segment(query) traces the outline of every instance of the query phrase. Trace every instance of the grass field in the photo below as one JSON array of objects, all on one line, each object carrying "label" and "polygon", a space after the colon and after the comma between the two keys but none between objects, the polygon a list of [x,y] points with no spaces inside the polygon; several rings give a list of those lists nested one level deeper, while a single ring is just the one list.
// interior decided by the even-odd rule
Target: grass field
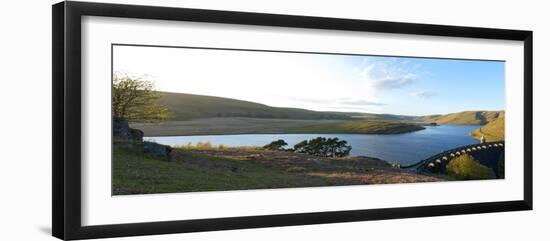
[{"label": "grass field", "polygon": [[347,134],[396,134],[410,132],[425,129],[424,127],[416,124],[396,122],[382,121],[359,120],[355,121],[351,121],[332,123],[317,124],[294,128],[289,131],[292,133],[307,133],[330,134],[342,133]]},{"label": "grass field", "polygon": [[170,161],[157,158],[142,152],[139,143],[125,142],[114,142],[113,147],[113,162],[112,191],[113,195],[163,193],[213,191],[276,188],[307,187],[368,184],[424,182],[429,181],[440,181],[441,179],[430,176],[415,174],[402,171],[381,160],[367,157],[325,158],[290,152],[231,148],[232,149],[194,149],[190,148],[182,149],[175,148],[172,152]]},{"label": "grass field", "polygon": [[233,134],[301,134],[305,133],[324,134],[332,133],[365,134],[395,134],[408,132],[425,129],[421,125],[397,122],[362,120],[300,120],[278,119],[250,118],[234,117],[233,118],[225,117],[223,118],[209,118],[184,121],[170,121],[162,123],[135,123],[130,125],[145,132],[145,136],[169,136],[192,135],[210,135]]},{"label": "grass field", "polygon": [[178,161],[166,161],[141,153],[138,147],[129,147],[125,144],[118,143],[114,145],[113,178],[113,195],[126,194],[163,193],[201,191],[231,190],[295,187],[306,186],[324,186],[330,184],[326,178],[300,175],[270,169],[255,162],[231,159],[197,153],[180,151],[177,155]]}]

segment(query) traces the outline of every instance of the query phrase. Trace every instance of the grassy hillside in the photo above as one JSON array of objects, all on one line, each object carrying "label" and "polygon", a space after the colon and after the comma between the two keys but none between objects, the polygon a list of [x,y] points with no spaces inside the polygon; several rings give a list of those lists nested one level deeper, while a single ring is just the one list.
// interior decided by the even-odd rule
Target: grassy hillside
[{"label": "grassy hillside", "polygon": [[273,107],[257,103],[234,99],[210,96],[198,95],[179,93],[161,92],[164,98],[164,101],[169,110],[174,114],[174,120],[188,120],[200,118],[227,117],[271,118],[280,119],[299,119],[308,120],[331,119],[351,119],[349,115],[332,112],[321,112],[295,108],[285,108]]},{"label": "grassy hillside", "polygon": [[475,130],[470,133],[471,136],[477,139],[480,139],[482,135],[483,136],[485,137],[487,141],[495,141],[504,140],[505,138],[505,123],[504,114],[501,114],[499,117],[493,120],[480,128]]},{"label": "grassy hillside", "polygon": [[434,115],[419,117],[419,120],[426,122],[434,122],[438,124],[443,124],[466,125],[484,125],[498,118],[499,116],[504,115],[504,111],[466,111],[462,112],[454,113],[442,115]]},{"label": "grassy hillside", "polygon": [[329,134],[338,133],[361,134],[396,134],[410,132],[425,129],[424,127],[416,124],[397,122],[366,120],[358,120],[356,121],[350,121],[335,123],[318,124],[305,126],[292,129],[288,132],[293,133],[308,133]]},{"label": "grassy hillside", "polygon": [[281,187],[320,186],[330,185],[326,178],[307,176],[270,169],[254,161],[238,160],[213,156],[197,153],[180,151],[176,150],[178,160],[166,161],[150,155],[143,154],[137,144],[131,145],[115,142],[113,146],[113,184],[112,191],[114,195],[182,192],[228,190],[255,189]]},{"label": "grassy hillside", "polygon": [[232,117],[258,118],[269,119],[319,120],[339,120],[354,119],[415,121],[418,117],[412,116],[351,112],[317,111],[295,108],[285,108],[268,106],[263,104],[235,99],[218,97],[180,93],[160,92],[164,96],[164,101],[170,111],[174,113],[174,121],[198,119],[203,118]]},{"label": "grassy hillside", "polygon": [[112,195],[163,193],[189,192],[279,188],[329,186],[392,183],[402,183],[440,181],[440,179],[429,176],[411,173],[393,167],[388,163],[378,159],[363,157],[329,158],[289,152],[232,148],[228,149],[176,148],[172,151],[170,161],[160,159],[152,155],[144,154],[138,143],[114,142],[113,151]]},{"label": "grassy hillside", "polygon": [[219,118],[223,117],[228,118],[236,117],[249,118],[274,119],[305,120],[349,120],[358,119],[411,122],[419,122],[445,124],[468,125],[483,125],[497,118],[504,112],[500,111],[467,111],[442,115],[414,116],[352,112],[318,111],[314,111],[305,109],[293,108],[274,107],[258,103],[228,98],[180,93],[160,92],[164,96],[164,101],[169,110],[175,115],[173,121],[186,121],[196,119],[215,118]]}]

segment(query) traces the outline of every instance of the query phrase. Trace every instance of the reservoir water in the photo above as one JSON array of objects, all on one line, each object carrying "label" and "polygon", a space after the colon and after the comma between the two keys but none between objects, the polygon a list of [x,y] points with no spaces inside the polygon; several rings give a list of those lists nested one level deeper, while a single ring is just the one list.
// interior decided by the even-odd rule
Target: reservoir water
[{"label": "reservoir water", "polygon": [[186,145],[190,143],[195,144],[199,142],[209,142],[213,145],[238,146],[263,146],[275,140],[282,139],[286,141],[291,147],[301,141],[321,136],[324,137],[336,137],[342,140],[346,140],[352,147],[350,155],[355,156],[360,155],[379,158],[392,163],[399,163],[403,165],[411,164],[446,150],[469,144],[473,144],[479,141],[469,136],[470,132],[480,127],[479,125],[441,125],[439,126],[427,126],[425,130],[408,133],[387,135],[371,134],[255,134],[223,135],[179,136],[145,137],[144,140],[153,141],[162,144],[174,146]]}]

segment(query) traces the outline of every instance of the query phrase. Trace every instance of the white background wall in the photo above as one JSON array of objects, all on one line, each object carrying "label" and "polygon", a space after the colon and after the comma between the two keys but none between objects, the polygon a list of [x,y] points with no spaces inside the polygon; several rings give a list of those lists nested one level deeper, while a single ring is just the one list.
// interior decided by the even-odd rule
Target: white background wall
[{"label": "white background wall", "polygon": [[[118,240],[242,240],[329,240],[340,239],[353,240],[378,239],[393,240],[548,240],[548,221],[550,217],[550,189],[545,185],[550,184],[550,167],[545,140],[550,133],[548,122],[550,118],[545,102],[550,101],[548,79],[549,73],[550,26],[546,1],[496,1],[462,0],[458,1],[416,0],[353,1],[349,0],[328,1],[304,0],[207,0],[176,0],[139,1],[122,0],[113,2],[164,5],[198,8],[307,15],[394,21],[534,30],[534,82],[535,87],[534,156],[534,211],[379,221],[230,231],[123,238]],[[0,79],[2,86],[0,90],[0,233],[0,240],[54,240],[49,234],[51,227],[51,13],[50,5],[55,1],[31,0],[4,2],[0,9]]]}]

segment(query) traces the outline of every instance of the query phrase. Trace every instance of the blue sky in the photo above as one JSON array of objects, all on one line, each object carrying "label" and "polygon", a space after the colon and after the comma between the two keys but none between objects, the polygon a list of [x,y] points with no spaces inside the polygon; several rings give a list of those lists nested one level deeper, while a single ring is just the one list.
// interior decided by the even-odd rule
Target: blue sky
[{"label": "blue sky", "polygon": [[374,86],[379,95],[378,101],[384,105],[383,109],[385,113],[416,114],[427,114],[457,112],[467,110],[503,110],[505,106],[504,75],[505,62],[497,61],[463,60],[422,58],[386,57],[373,57],[353,57],[346,61],[351,65],[362,65],[364,71],[369,70],[365,73],[367,81],[377,82]]},{"label": "blue sky", "polygon": [[504,62],[421,58],[364,56],[290,53],[251,51],[219,50],[121,46],[114,46],[114,73],[124,73],[150,79],[154,82],[157,89],[165,91],[217,96],[256,102],[272,106],[303,108],[322,111],[349,111],[413,115],[443,114],[468,110],[503,110],[505,106],[504,85]]}]

